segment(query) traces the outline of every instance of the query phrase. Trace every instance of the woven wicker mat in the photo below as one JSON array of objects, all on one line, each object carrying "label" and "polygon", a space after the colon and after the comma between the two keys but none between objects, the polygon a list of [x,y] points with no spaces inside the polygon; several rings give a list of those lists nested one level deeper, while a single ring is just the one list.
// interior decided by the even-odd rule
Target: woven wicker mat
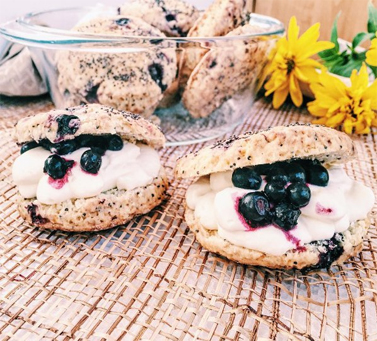
[{"label": "woven wicker mat", "polygon": [[[10,138],[11,126],[21,117],[32,112],[38,112],[52,107],[48,98],[18,101],[0,98],[0,164],[1,172],[0,225],[0,336],[4,340],[197,340],[377,340],[377,236],[374,218],[362,253],[342,266],[336,266],[327,271],[303,275],[297,271],[286,272],[239,265],[207,252],[196,241],[183,220],[183,199],[189,181],[177,181],[170,177],[171,185],[168,200],[148,214],[120,227],[99,233],[70,233],[46,231],[26,226],[19,217],[14,203],[16,191],[10,180],[10,165],[19,151]],[[288,105],[279,111],[272,110],[270,104],[261,98],[255,104],[246,123],[234,133],[297,121],[310,122],[309,115]],[[350,176],[370,186],[376,194],[377,153],[375,135],[355,139],[359,158],[345,167]],[[172,170],[177,156],[200,147],[200,145],[164,149],[161,153],[163,161],[168,170]]]}]

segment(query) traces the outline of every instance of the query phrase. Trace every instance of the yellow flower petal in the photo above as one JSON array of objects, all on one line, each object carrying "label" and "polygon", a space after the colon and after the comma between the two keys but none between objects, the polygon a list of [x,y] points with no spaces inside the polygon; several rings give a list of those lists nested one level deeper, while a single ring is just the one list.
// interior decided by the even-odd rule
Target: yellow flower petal
[{"label": "yellow flower petal", "polygon": [[313,120],[312,123],[315,124],[325,125],[327,121],[327,118],[321,118],[319,119]]},{"label": "yellow flower petal", "polygon": [[331,42],[324,41],[320,41],[315,43],[310,47],[310,49],[303,50],[298,56],[298,61],[300,61],[303,59],[305,59],[324,50],[330,49],[334,47],[334,44]]},{"label": "yellow flower petal", "polygon": [[340,125],[344,120],[346,115],[344,113],[340,113],[338,114],[337,114],[328,119],[327,123],[325,124],[327,125],[334,128]]},{"label": "yellow flower petal", "polygon": [[369,50],[367,51],[366,56],[366,63],[372,66],[377,66],[377,38],[376,38],[371,41],[371,45]]},{"label": "yellow flower petal", "polygon": [[348,134],[352,134],[353,128],[353,124],[351,120],[347,119],[346,119],[343,124],[343,131]]},{"label": "yellow flower petal", "polygon": [[293,102],[297,107],[301,106],[303,99],[303,97],[297,79],[292,73],[289,80],[289,88],[290,96]]},{"label": "yellow flower petal", "polygon": [[298,39],[296,47],[297,51],[301,51],[305,49],[313,43],[315,43],[318,39],[320,34],[319,29],[321,24],[317,23],[313,25],[307,30],[307,31],[303,33],[299,39]]},{"label": "yellow flower petal", "polygon": [[351,89],[356,91],[361,89],[364,90],[368,87],[368,74],[367,69],[365,64],[364,62],[362,66],[360,69],[359,73],[357,73],[357,70],[353,70],[350,79],[352,84]]},{"label": "yellow flower petal", "polygon": [[[295,71],[297,75],[299,79],[304,81],[308,83],[314,83],[318,81],[319,74],[317,72],[314,68],[310,67],[306,67],[306,66],[303,67],[299,66],[301,67],[296,67],[294,71]],[[301,74],[301,79],[298,75]]]},{"label": "yellow flower petal", "polygon": [[289,48],[291,49],[296,43],[298,38],[299,32],[299,28],[297,24],[297,21],[295,16],[293,16],[290,20],[288,30],[288,38]]},{"label": "yellow flower petal", "polygon": [[370,105],[372,110],[377,110],[377,80],[375,80],[372,84],[372,85],[367,88],[364,92],[362,96],[362,100],[371,100],[371,104]]},{"label": "yellow flower petal", "polygon": [[377,126],[377,80],[368,88],[368,75],[366,66],[364,63],[359,72],[353,71],[351,77],[351,86],[348,87],[337,78],[325,72],[320,73],[317,84],[310,84],[316,100],[308,104],[308,111],[314,116],[321,118],[314,121],[319,122],[333,128],[340,128],[346,133],[351,134],[354,132],[358,134],[366,134],[370,133],[372,127]]},{"label": "yellow flower petal", "polygon": [[280,107],[284,102],[286,100],[289,91],[288,80],[285,85],[286,86],[281,87],[277,90],[274,92],[273,99],[273,107],[276,109],[280,108]]},{"label": "yellow flower petal", "polygon": [[346,87],[344,83],[338,78],[334,76],[333,76],[326,72],[322,72],[319,77],[319,82],[322,84],[327,84],[327,86],[324,90],[328,96],[330,96],[337,100],[341,97],[346,96],[347,96]]},{"label": "yellow flower petal", "polygon": [[[289,94],[293,102],[296,106],[300,106],[303,102],[303,98],[301,90],[299,86],[299,80],[310,85],[315,82],[319,82],[319,76],[316,69],[324,70],[324,66],[317,61],[309,58],[312,55],[322,50],[333,47],[333,43],[329,42],[318,42],[319,34],[319,24],[316,24],[311,27],[299,37],[299,26],[298,28],[296,17],[292,17],[290,21],[286,37],[280,38],[268,57],[268,62],[260,80],[268,79],[264,86],[266,97],[274,92],[273,101],[274,108],[280,107]],[[346,90],[338,89],[330,95],[324,93],[318,96],[320,104],[316,104],[318,108],[326,109],[330,107],[333,112],[338,111],[340,105],[336,105],[338,93],[343,91],[342,96],[347,96]],[[326,115],[329,115],[328,110]]]}]

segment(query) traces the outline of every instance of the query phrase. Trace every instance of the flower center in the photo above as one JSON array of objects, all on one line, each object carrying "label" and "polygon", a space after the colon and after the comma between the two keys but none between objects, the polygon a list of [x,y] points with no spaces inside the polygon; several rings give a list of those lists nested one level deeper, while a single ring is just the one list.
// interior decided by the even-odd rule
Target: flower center
[{"label": "flower center", "polygon": [[290,74],[293,69],[294,69],[295,65],[295,63],[293,59],[288,59],[287,62],[287,74]]}]

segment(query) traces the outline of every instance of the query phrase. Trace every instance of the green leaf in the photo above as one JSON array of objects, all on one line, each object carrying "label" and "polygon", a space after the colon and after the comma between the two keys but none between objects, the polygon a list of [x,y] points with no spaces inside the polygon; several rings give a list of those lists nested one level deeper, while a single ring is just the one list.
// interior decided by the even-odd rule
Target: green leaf
[{"label": "green leaf", "polygon": [[352,54],[352,58],[356,60],[363,61],[361,62],[365,61],[366,57],[366,55],[367,51],[363,51],[361,52],[353,52]]},{"label": "green leaf", "polygon": [[376,79],[377,77],[377,67],[376,66],[372,66],[368,65],[369,67],[372,71],[375,77]]},{"label": "green leaf", "polygon": [[340,55],[336,52],[332,50],[334,49],[328,49],[330,50],[325,50],[318,53],[318,54],[322,60],[326,61],[334,58],[339,56]]},{"label": "green leaf", "polygon": [[352,42],[352,48],[354,49],[364,41],[369,39],[373,39],[375,36],[375,34],[373,33],[359,32],[354,38]]},{"label": "green leaf", "polygon": [[339,12],[336,17],[333,24],[331,32],[331,36],[330,40],[335,44],[335,48],[334,46],[333,50],[334,48],[337,53],[339,50],[338,35],[337,28],[338,20],[341,12]]},{"label": "green leaf", "polygon": [[367,28],[369,33],[371,33],[375,34],[377,30],[377,10],[374,6],[371,1],[368,4],[368,21]]},{"label": "green leaf", "polygon": [[340,64],[334,65],[330,68],[328,70],[333,73],[342,76],[346,77],[350,77],[354,69],[359,70],[361,68],[363,61],[350,58],[345,64]]},{"label": "green leaf", "polygon": [[337,26],[338,19],[340,15],[340,11],[336,17],[333,24],[331,32],[331,42],[333,42],[335,46],[333,48],[322,51],[318,53],[319,57],[324,61],[324,65],[328,68],[332,65],[333,65],[334,61],[341,62],[342,62],[342,58],[340,58],[339,49]]}]

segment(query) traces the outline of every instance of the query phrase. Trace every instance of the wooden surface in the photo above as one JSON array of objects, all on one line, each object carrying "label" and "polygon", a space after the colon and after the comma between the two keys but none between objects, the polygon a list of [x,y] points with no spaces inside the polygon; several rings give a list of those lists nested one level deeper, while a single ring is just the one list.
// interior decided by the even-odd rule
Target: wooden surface
[{"label": "wooden surface", "polygon": [[[341,11],[341,15],[338,22],[339,37],[351,42],[356,33],[367,30],[367,5],[370,0],[255,0],[255,12],[258,13],[275,17],[282,21],[287,27],[291,16],[296,15],[298,23],[302,32],[315,23],[320,21],[321,27],[321,39],[329,40],[332,25],[337,14]],[[377,7],[377,0],[372,0],[372,3]]]}]

